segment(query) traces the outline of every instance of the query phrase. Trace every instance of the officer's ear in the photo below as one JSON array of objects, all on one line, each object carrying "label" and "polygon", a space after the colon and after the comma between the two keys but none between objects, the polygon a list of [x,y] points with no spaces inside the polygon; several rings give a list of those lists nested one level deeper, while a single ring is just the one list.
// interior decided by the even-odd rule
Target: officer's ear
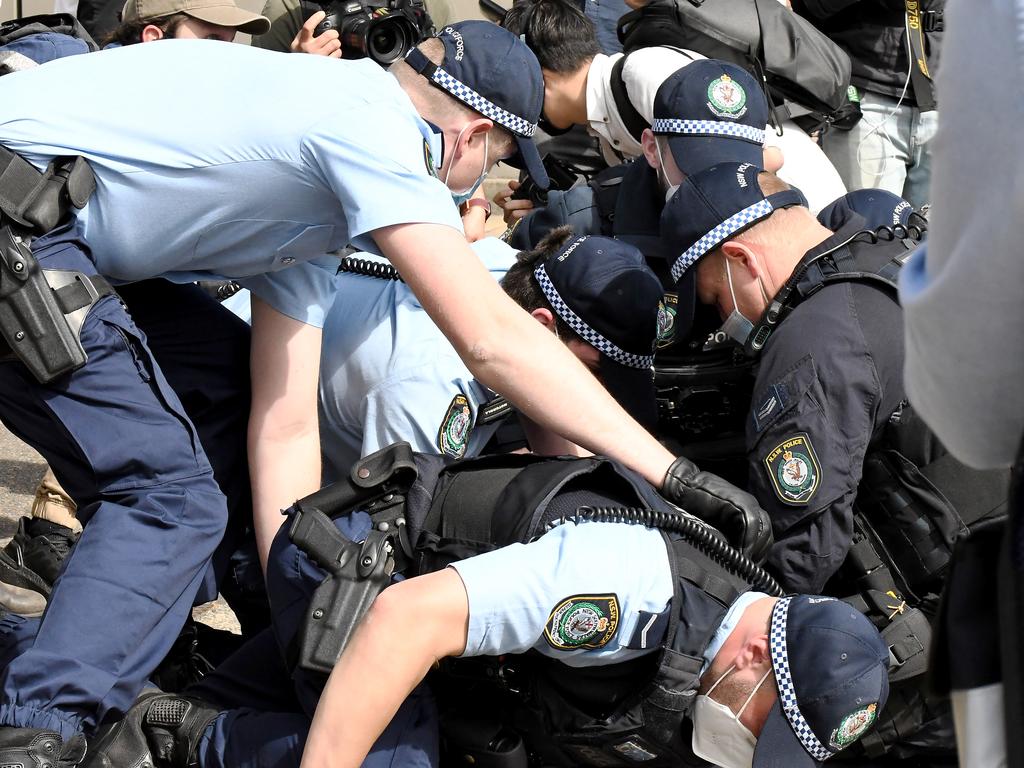
[{"label": "officer's ear", "polygon": [[657,139],[650,128],[645,128],[642,133],[641,138],[641,143],[644,156],[649,166],[656,170],[660,167],[656,144]]},{"label": "officer's ear", "polygon": [[748,669],[760,670],[771,664],[769,639],[767,634],[756,634],[748,637],[739,651],[733,661],[738,671]]},{"label": "officer's ear", "polygon": [[461,147],[456,150],[460,156],[471,149],[479,151],[478,143],[482,146],[486,135],[494,128],[494,123],[489,119],[481,117],[470,121],[464,126],[460,140]]},{"label": "officer's ear", "polygon": [[531,311],[531,316],[543,325],[547,330],[554,332],[555,326],[555,319],[552,312],[545,308],[537,308]]},{"label": "officer's ear", "polygon": [[147,24],[140,33],[140,42],[150,42],[164,38],[165,34],[161,28],[153,24]]},{"label": "officer's ear", "polygon": [[724,243],[720,248],[724,258],[729,259],[730,269],[735,276],[740,268],[745,270],[754,278],[763,277],[764,259],[747,244],[737,240],[731,240]]}]

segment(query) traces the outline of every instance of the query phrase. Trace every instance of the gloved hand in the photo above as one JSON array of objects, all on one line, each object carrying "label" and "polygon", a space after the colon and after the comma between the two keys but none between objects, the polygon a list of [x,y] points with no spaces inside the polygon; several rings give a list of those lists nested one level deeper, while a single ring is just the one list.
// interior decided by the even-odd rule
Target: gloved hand
[{"label": "gloved hand", "polygon": [[773,542],[770,517],[760,506],[755,497],[714,474],[701,471],[695,464],[684,457],[678,457],[668,469],[660,490],[663,496],[677,505],[721,531],[733,546],[740,550],[756,563],[763,563]]}]

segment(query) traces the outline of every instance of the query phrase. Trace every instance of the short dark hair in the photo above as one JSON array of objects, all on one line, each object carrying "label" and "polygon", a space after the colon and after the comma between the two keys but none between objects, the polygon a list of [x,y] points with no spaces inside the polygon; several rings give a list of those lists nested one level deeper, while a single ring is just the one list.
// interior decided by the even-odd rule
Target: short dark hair
[{"label": "short dark hair", "polygon": [[101,41],[101,47],[114,43],[121,45],[130,45],[141,42],[141,35],[144,28],[150,25],[160,28],[166,38],[175,38],[178,27],[190,17],[184,13],[177,13],[172,15],[163,17],[138,19],[122,22]]},{"label": "short dark hair", "polygon": [[551,311],[555,321],[555,327],[560,340],[564,343],[574,339],[582,341],[581,337],[558,315],[542,291],[534,273],[537,264],[555,255],[573,235],[572,227],[564,226],[552,230],[540,241],[534,250],[518,252],[516,263],[512,265],[501,281],[502,288],[518,305],[528,312],[541,308]]},{"label": "short dark hair", "polygon": [[526,2],[517,3],[507,12],[502,24],[506,29],[521,37],[536,56],[542,69],[563,75],[575,72],[601,52],[593,23],[578,9],[566,0],[526,0]]}]

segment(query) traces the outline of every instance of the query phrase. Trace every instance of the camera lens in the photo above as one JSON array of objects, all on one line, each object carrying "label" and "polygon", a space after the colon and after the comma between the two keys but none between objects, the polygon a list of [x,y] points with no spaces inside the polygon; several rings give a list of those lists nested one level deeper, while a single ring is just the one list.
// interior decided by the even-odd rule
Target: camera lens
[{"label": "camera lens", "polygon": [[372,26],[367,36],[367,45],[368,55],[381,65],[388,65],[401,58],[412,48],[413,42],[406,28],[401,19],[383,19]]}]

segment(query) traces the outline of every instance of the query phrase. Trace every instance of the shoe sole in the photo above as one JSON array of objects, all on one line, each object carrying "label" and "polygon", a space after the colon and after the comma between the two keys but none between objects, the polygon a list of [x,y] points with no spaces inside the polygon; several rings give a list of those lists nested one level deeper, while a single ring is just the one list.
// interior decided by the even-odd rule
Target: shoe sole
[{"label": "shoe sole", "polygon": [[19,587],[0,581],[0,609],[29,618],[35,618],[42,615],[47,605],[46,597],[30,589]]}]

